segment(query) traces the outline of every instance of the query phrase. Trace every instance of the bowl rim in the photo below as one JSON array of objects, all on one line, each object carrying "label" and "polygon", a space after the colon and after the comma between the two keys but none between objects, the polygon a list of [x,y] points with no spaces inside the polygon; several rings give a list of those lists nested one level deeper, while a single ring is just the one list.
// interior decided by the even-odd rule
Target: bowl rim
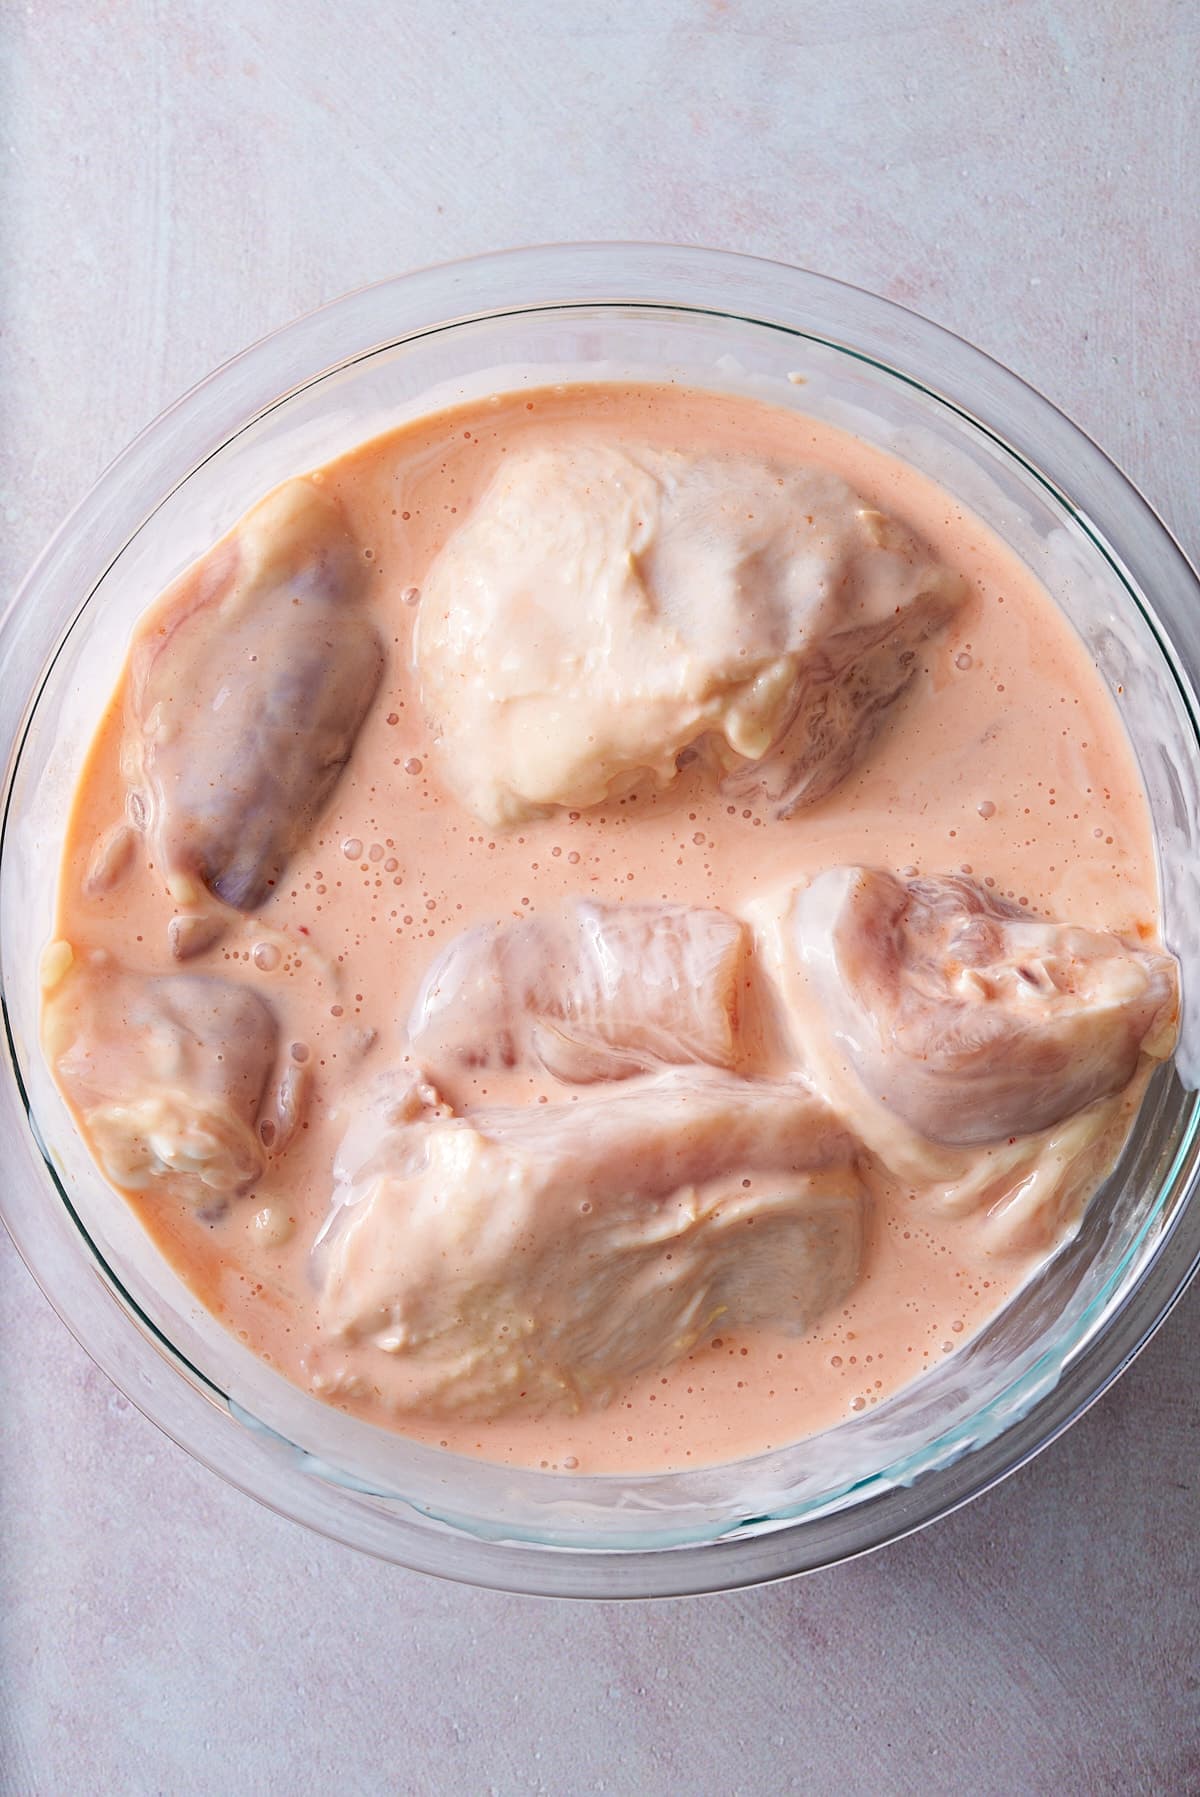
[{"label": "bowl rim", "polygon": [[[438,263],[356,289],[271,332],[225,362],[162,412],[112,462],[57,530],[0,617],[0,676],[38,588],[58,577],[87,541],[92,590],[145,520],[127,530],[106,503],[112,489],[141,473],[153,480],[161,502],[230,437],[337,369],[404,341],[492,316],[613,305],[720,316],[781,329],[852,355],[865,355],[850,339],[812,328],[821,316],[889,326],[905,360],[878,365],[920,387],[1026,464],[1085,530],[1122,580],[1121,563],[1092,514],[1121,525],[1122,540],[1146,536],[1182,585],[1200,598],[1200,582],[1173,536],[1147,501],[1080,427],[1018,376],[953,333],[901,305],[836,279],[778,262],[690,245],[608,242],[532,246]],[[1188,1186],[1150,1260],[1100,1331],[1063,1367],[1056,1383],[1018,1418],[1025,1440],[1014,1444],[1015,1423],[912,1485],[895,1485],[831,1517],[785,1522],[763,1534],[729,1532],[707,1542],[645,1548],[570,1547],[437,1533],[424,1518],[416,1526],[435,1551],[397,1553],[353,1527],[353,1504],[330,1516],[302,1479],[280,1480],[278,1465],[241,1425],[245,1420],[140,1312],[107,1266],[92,1288],[110,1312],[101,1327],[90,1299],[80,1314],[81,1284],[60,1277],[49,1250],[3,1188],[0,1212],[37,1283],[80,1344],[137,1407],[194,1457],[276,1512],[384,1559],[465,1582],[532,1594],[609,1598],[691,1594],[765,1583],[871,1552],[962,1506],[1032,1459],[1105,1392],[1170,1313],[1200,1263],[1200,1206],[1193,1201],[1200,1156],[1194,1117],[1181,1173]],[[1200,625],[1183,662],[1176,642],[1142,606],[1194,721],[1199,714],[1190,673],[1200,669]],[[374,300],[398,295],[406,325],[382,339],[323,359],[372,320]],[[0,824],[1,843],[21,748],[41,687],[18,697]],[[132,1323],[143,1346],[152,1331],[163,1378],[134,1377],[117,1335]],[[945,369],[954,363],[991,404],[987,418],[944,385]],[[266,366],[285,347],[310,370],[282,394]],[[2,989],[4,1045],[29,1127],[37,1133],[20,1077],[9,1011]],[[841,1524],[831,1550],[809,1553],[800,1548],[804,1529],[833,1520]],[[176,1422],[181,1375],[196,1399]],[[1071,487],[1088,489],[1088,512],[1067,496]],[[677,286],[722,304],[671,296]],[[730,295],[756,301],[752,312],[726,303]],[[448,317],[446,306],[466,298],[470,308]]]}]

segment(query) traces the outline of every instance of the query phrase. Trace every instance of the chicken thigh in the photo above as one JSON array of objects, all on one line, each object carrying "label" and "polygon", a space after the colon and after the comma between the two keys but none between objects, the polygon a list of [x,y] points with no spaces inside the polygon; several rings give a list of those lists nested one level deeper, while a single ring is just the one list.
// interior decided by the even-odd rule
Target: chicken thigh
[{"label": "chicken thigh", "polygon": [[1032,918],[962,876],[905,881],[879,869],[840,868],[821,875],[797,896],[792,914],[793,949],[809,971],[835,1040],[874,1099],[932,1142],[970,1146],[1039,1132],[1120,1091],[1131,1079],[1142,1056],[1165,1059],[1174,1045],[1178,1012],[1178,969],[1172,956],[1129,947],[1115,936]]},{"label": "chicken thigh", "polygon": [[871,508],[839,478],[817,467],[798,469],[743,457],[697,456],[655,449],[567,445],[513,454],[427,576],[415,648],[444,776],[465,805],[488,824],[512,823],[555,806],[592,806],[649,778],[665,786],[675,778],[680,753],[698,744],[744,789],[758,785],[782,815],[824,796],[863,754],[884,712],[910,682],[919,645],[945,625],[965,594],[965,583],[904,526]]},{"label": "chicken thigh", "polygon": [[294,850],[312,828],[345,765],[381,677],[384,650],[361,602],[365,563],[334,502],[310,481],[290,480],[253,509],[230,536],[176,584],[142,627],[133,653],[124,764],[135,794],[134,815],[144,817],[156,862],[176,896],[192,900],[196,881],[229,907],[253,911],[269,897]]},{"label": "chicken thigh", "polygon": [[668,903],[619,905],[574,900],[559,913],[466,932],[450,944],[429,970],[408,1025],[412,1053],[431,1077],[444,1083],[462,1069],[539,1063],[560,1079],[578,1082],[621,1077],[664,1063],[702,1062],[731,1068],[738,1057],[747,943],[745,925],[722,911]]},{"label": "chicken thigh", "polygon": [[129,1191],[156,1190],[206,1209],[245,1191],[263,1171],[263,1153],[254,1127],[276,1056],[277,1028],[273,1012],[258,996],[235,983],[204,975],[140,976],[107,961],[74,963],[47,998],[43,1027],[47,1055],[106,1175],[114,1185]]},{"label": "chicken thigh", "polygon": [[428,1088],[422,1102],[411,1083],[394,1084],[351,1128],[335,1165],[335,1204],[315,1251],[326,1335],[404,1358],[413,1404],[460,1414],[495,1415],[522,1404],[534,1410],[602,1403],[640,1371],[668,1367],[719,1323],[730,1330],[764,1324],[804,1333],[851,1288],[861,1261],[864,1201],[850,1139],[802,1083],[751,1083],[709,1070],[672,1071],[566,1104],[448,1117]]}]

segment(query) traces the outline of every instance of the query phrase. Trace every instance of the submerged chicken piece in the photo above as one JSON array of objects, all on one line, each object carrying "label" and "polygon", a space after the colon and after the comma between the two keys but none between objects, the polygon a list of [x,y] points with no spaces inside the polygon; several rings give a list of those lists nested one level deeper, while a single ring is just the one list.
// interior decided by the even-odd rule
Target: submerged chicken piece
[{"label": "submerged chicken piece", "polygon": [[1116,936],[1034,919],[963,877],[905,880],[880,870],[842,867],[821,875],[797,895],[791,915],[792,948],[810,976],[834,1040],[874,1100],[932,1142],[956,1145],[989,1143],[1047,1130],[1126,1087],[1144,1057],[1164,1060],[1175,1045],[1179,1005],[1177,964],[1169,954],[1130,948]]},{"label": "submerged chicken piece", "polygon": [[668,1367],[718,1324],[733,1331],[762,1323],[804,1333],[848,1291],[860,1270],[864,1198],[853,1160],[854,1145],[826,1107],[798,1082],[748,1082],[706,1069],[671,1071],[567,1104],[446,1116],[433,1092],[398,1082],[351,1128],[335,1163],[335,1202],[316,1249],[322,1322],[328,1339],[369,1343],[405,1365],[409,1404],[450,1412],[494,1416],[512,1408],[599,1405],[642,1370]]},{"label": "submerged chicken piece", "polygon": [[257,995],[230,981],[199,975],[152,976],[127,972],[106,959],[95,963],[76,960],[48,994],[42,1022],[46,1054],[108,1180],[127,1191],[155,1190],[207,1209],[245,1191],[263,1171],[263,1156],[255,1125],[276,1055],[277,1029],[273,1012]]},{"label": "submerged chicken piece", "polygon": [[288,481],[247,514],[235,531],[183,577],[141,625],[132,658],[123,764],[133,789],[132,816],[145,819],[155,860],[176,897],[190,902],[204,888],[236,910],[253,910],[267,899],[293,851],[311,829],[347,761],[382,674],[383,648],[361,602],[365,562],[335,503],[307,479]]},{"label": "submerged chicken piece", "polygon": [[428,972],[408,1025],[411,1052],[432,1077],[444,1083],[462,1070],[539,1063],[560,1079],[578,1082],[622,1078],[663,1063],[734,1066],[739,1054],[739,1015],[746,973],[747,929],[723,911],[667,903],[618,905],[573,900],[558,914],[470,930],[450,943]]},{"label": "submerged chicken piece", "polygon": [[965,583],[905,527],[874,510],[833,473],[744,458],[570,444],[513,454],[439,557],[425,583],[416,647],[424,700],[435,726],[444,775],[465,804],[487,823],[513,822],[552,806],[592,806],[650,777],[662,786],[674,780],[681,752],[700,743],[745,785],[757,782],[784,815],[828,792],[865,750],[881,716],[913,676],[917,646],[945,624],[965,594]]}]

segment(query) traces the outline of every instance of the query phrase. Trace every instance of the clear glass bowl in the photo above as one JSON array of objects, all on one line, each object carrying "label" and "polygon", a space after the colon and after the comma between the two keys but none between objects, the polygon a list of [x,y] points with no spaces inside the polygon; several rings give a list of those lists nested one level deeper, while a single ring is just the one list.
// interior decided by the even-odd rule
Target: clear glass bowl
[{"label": "clear glass bowl", "polygon": [[151,426],[111,467],[47,549],[0,625],[0,742],[10,745],[0,837],[0,955],[6,1059],[0,1090],[6,1157],[2,1211],[20,1250],[64,1321],[124,1392],[188,1451],[275,1509],[350,1544],[414,1568],[512,1590],[597,1597],[668,1595],[738,1586],[816,1568],[881,1545],[953,1509],[1032,1456],[1105,1388],[1163,1319],[1200,1257],[1197,1102],[1173,1068],[1155,1078],[1129,1148],[1074,1239],[981,1335],[885,1406],[789,1448],[720,1468],[632,1478],[572,1477],[489,1466],[417,1445],[329,1410],[273,1373],[199,1306],[93,1169],[38,1054],[36,967],[50,928],[59,846],[78,769],[140,609],[269,486],[432,404],[525,381],[634,373],[747,392],[827,418],[919,466],[983,516],[1044,580],[1081,633],[1121,707],[1143,771],[1156,826],[1168,939],[1184,964],[1185,1039],[1178,1062],[1192,1085],[1200,1033],[1190,1000],[1200,988],[1200,748],[1194,680],[1200,665],[1200,584],[1161,522],[1093,443],[1017,378],[946,332],[880,299],[797,269],[697,249],[599,245],[526,250],[418,272],[354,294],[273,335],[210,377]]}]

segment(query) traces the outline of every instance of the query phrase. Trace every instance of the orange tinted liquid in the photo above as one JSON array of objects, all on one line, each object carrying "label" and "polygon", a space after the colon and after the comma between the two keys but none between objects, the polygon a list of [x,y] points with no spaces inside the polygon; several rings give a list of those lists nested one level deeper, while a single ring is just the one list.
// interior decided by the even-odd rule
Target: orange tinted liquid
[{"label": "orange tinted liquid", "polygon": [[[1037,911],[1141,939],[1157,935],[1158,897],[1150,820],[1131,751],[1108,695],[1080,643],[1043,588],[988,530],[916,471],[830,426],[754,401],[670,387],[580,385],[510,394],[430,416],[368,443],[314,475],[339,501],[370,562],[373,611],[389,652],[383,685],[329,808],[258,919],[247,919],[194,966],[249,982],[276,1007],[284,1040],[309,1044],[314,1078],[307,1123],[250,1196],[213,1224],[162,1198],[130,1197],[149,1233],[206,1305],[281,1371],[348,1410],[422,1440],[497,1460],[601,1472],[648,1471],[727,1460],[785,1444],[884,1399],[966,1341],[1028,1275],[1029,1265],[990,1254],[978,1219],[940,1217],[916,1197],[885,1189],[875,1198],[863,1276],[851,1300],[804,1339],[775,1332],[720,1336],[667,1371],[644,1376],[608,1408],[576,1416],[509,1413],[489,1423],[449,1421],[406,1410],[403,1358],[323,1339],[307,1260],[330,1199],[332,1161],[353,1095],[404,1053],[404,1024],[428,961],[461,929],[533,913],[575,893],[616,901],[672,899],[742,911],[756,899],[835,863],[861,862],[932,873],[965,869]],[[485,829],[444,794],[411,671],[411,637],[425,571],[505,456],[523,442],[599,438],[824,464],[873,505],[904,520],[969,579],[972,595],[946,634],[923,650],[918,675],[865,760],[827,800],[785,822],[719,794],[699,768],[687,769],[666,793],[638,793],[605,809],[532,821],[506,834]],[[175,908],[154,870],[140,866],[107,896],[84,896],[84,875],[96,841],[122,814],[123,686],[101,723],[81,781],[64,854],[57,933],[81,949],[103,948],[134,969],[173,971],[165,930]],[[564,1097],[543,1075],[479,1075],[473,1102]],[[293,1223],[288,1241],[272,1247],[252,1219],[264,1209]],[[253,949],[265,941],[280,949],[275,967],[259,967]]]}]

